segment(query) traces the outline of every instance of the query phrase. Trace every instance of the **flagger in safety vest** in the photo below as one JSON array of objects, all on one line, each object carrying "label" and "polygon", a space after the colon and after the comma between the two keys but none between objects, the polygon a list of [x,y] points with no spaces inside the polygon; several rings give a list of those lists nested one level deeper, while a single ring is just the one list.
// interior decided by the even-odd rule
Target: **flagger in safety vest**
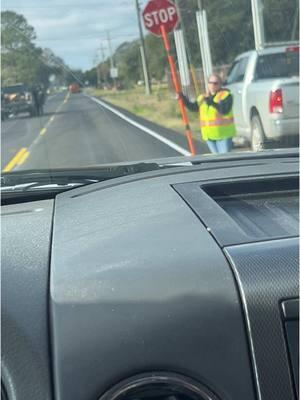
[{"label": "flagger in safety vest", "polygon": [[232,96],[229,90],[222,87],[222,80],[218,75],[214,74],[209,77],[208,84],[208,88],[209,92],[199,96],[195,102],[190,102],[181,92],[181,95],[187,108],[193,111],[199,112],[200,128],[203,140],[206,142],[209,148],[212,153],[224,153],[228,152],[233,148],[232,139],[236,134],[232,108],[233,102]]}]

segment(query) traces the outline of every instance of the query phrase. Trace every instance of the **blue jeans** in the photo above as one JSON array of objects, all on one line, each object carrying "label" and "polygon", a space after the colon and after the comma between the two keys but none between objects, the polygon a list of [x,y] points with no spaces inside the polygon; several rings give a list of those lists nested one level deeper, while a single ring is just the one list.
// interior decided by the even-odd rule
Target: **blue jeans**
[{"label": "blue jeans", "polygon": [[218,140],[207,140],[206,142],[208,146],[211,153],[225,153],[230,152],[233,146],[232,142],[232,138],[226,138],[228,139]]}]

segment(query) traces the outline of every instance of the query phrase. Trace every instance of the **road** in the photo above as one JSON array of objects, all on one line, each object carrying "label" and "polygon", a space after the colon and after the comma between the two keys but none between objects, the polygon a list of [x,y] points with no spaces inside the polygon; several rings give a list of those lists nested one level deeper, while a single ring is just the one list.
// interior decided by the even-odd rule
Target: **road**
[{"label": "road", "polygon": [[[48,98],[45,107],[45,113],[42,117],[32,118],[24,115],[2,122],[2,152],[1,167],[3,171],[8,171],[24,169],[33,169],[79,167],[118,162],[142,160],[182,155],[188,150],[185,137],[162,128],[155,126],[157,136],[151,134],[154,128],[150,125],[147,132],[137,124],[133,125],[129,120],[112,112],[83,93],[71,94],[64,92]],[[197,142],[198,152],[207,152],[205,145]]]}]

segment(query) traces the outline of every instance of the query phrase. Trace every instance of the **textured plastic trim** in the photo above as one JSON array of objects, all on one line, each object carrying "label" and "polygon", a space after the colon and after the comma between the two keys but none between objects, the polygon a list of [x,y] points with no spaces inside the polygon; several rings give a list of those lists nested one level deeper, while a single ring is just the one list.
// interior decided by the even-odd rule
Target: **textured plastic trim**
[{"label": "textured plastic trim", "polygon": [[246,320],[259,399],[264,400],[274,399],[279,400],[294,400],[294,391],[287,350],[280,306],[282,299],[297,297],[299,290],[299,244],[298,239],[286,239],[275,241],[265,242],[229,247],[225,251],[230,262],[241,294]]}]

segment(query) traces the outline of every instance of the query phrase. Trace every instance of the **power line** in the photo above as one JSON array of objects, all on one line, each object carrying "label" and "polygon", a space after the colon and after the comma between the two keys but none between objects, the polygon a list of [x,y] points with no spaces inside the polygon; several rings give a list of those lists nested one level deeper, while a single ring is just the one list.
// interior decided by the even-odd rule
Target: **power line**
[{"label": "power line", "polygon": [[[94,39],[92,40],[99,39],[99,36],[100,35],[95,35],[91,36],[73,36],[70,38],[45,38],[41,39],[37,38],[36,40],[39,42],[52,41],[74,41],[74,39],[81,40],[89,40]],[[130,34],[127,34],[117,35],[110,38],[111,40],[112,41],[117,40],[121,38],[134,37],[137,39],[138,37],[138,33],[134,33]],[[100,36],[100,39],[105,40],[106,40],[105,37],[101,38]]]},{"label": "power line", "polygon": [[[57,4],[49,6],[45,5],[36,5],[38,6],[32,5],[25,5],[10,4],[6,6],[6,5],[2,4],[2,9],[9,7],[9,8],[20,9],[54,9],[58,7],[59,8],[70,8],[70,4]],[[78,8],[96,7],[100,9],[99,2],[97,3],[72,3],[71,7],[73,8],[71,9]],[[120,3],[117,3],[118,6],[131,5],[131,1],[125,2],[124,1]]]}]

